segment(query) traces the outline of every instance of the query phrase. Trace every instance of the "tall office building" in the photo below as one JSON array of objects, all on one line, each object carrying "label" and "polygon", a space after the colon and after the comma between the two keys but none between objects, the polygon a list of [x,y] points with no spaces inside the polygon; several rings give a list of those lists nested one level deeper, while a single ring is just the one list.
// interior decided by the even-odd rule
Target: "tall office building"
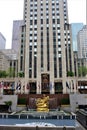
[{"label": "tall office building", "polygon": [[20,29],[23,24],[23,20],[16,20],[14,21],[13,22],[13,27],[12,40],[12,49],[13,49],[18,53],[20,47],[20,43],[19,38],[20,40],[19,36],[20,38],[21,29]]},{"label": "tall office building", "polygon": [[86,26],[87,24],[87,0],[86,1]]},{"label": "tall office building", "polygon": [[85,25],[78,33],[77,37],[78,47],[78,57],[79,59],[86,58],[87,60],[87,25]]},{"label": "tall office building", "polygon": [[66,93],[67,72],[70,71],[74,72],[73,59],[72,45],[71,42],[72,41],[71,36],[71,27],[68,22],[67,0],[25,0],[24,3],[24,19],[25,25],[21,27],[21,35],[23,40],[20,40],[21,42],[20,58],[19,67],[19,71],[23,71],[25,74],[25,81],[28,85],[30,89],[30,93]]},{"label": "tall office building", "polygon": [[0,33],[0,49],[5,49],[6,41],[5,37],[3,36],[1,32]]},{"label": "tall office building", "polygon": [[72,41],[73,47],[73,51],[78,51],[77,48],[77,36],[78,32],[82,29],[83,25],[83,23],[73,23],[71,24],[72,34]]}]

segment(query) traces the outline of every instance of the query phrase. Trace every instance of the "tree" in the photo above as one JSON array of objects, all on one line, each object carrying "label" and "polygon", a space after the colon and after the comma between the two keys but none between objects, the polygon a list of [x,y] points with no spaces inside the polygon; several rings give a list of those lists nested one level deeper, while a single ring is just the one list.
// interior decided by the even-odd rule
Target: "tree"
[{"label": "tree", "polygon": [[19,78],[20,77],[24,77],[24,73],[25,72],[21,71],[19,72],[18,73]]},{"label": "tree", "polygon": [[87,72],[87,68],[84,66],[80,66],[78,69],[78,75],[81,76],[86,76]]},{"label": "tree", "polygon": [[12,110],[11,111],[12,101],[5,101],[4,103],[9,107],[8,110],[8,112],[11,112]]},{"label": "tree", "polygon": [[67,76],[73,77],[74,75],[75,74],[71,71],[68,71],[67,74]]},{"label": "tree", "polygon": [[0,78],[4,78],[8,76],[7,75],[6,71],[0,70]]},{"label": "tree", "polygon": [[11,67],[7,70],[9,71],[7,72],[9,77],[15,77],[15,69]]}]

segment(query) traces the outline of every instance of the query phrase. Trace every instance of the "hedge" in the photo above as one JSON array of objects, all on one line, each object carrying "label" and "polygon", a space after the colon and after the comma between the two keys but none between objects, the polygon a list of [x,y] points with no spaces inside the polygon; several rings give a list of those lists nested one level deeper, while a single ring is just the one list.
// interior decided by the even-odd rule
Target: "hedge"
[{"label": "hedge", "polygon": [[18,101],[18,105],[26,105],[26,98],[19,98]]}]

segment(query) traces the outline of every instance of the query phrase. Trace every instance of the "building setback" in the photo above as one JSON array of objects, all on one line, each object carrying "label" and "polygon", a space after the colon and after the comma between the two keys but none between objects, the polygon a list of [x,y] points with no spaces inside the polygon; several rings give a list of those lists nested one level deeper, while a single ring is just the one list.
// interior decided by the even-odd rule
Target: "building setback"
[{"label": "building setback", "polygon": [[[74,72],[73,57],[72,44],[71,31],[71,27],[68,22],[67,0],[25,0],[24,3],[24,24],[21,28],[21,35],[20,42],[21,46],[19,56],[19,68],[18,66],[19,71],[23,71],[25,74],[25,82],[29,89],[30,93],[35,93],[39,94],[48,93],[66,93],[67,72],[70,71]],[[25,91],[27,92],[27,87]]]}]

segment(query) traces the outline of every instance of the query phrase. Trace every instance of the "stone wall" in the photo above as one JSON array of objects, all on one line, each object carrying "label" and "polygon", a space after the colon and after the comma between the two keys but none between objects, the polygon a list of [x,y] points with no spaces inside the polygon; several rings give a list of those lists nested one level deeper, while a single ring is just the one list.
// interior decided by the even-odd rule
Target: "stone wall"
[{"label": "stone wall", "polygon": [[71,111],[75,112],[77,110],[75,109],[79,107],[77,106],[83,105],[87,105],[87,94],[70,94],[70,101]]},{"label": "stone wall", "polygon": [[12,111],[16,111],[17,103],[17,95],[0,95],[0,104],[6,104],[3,102],[8,101],[12,101],[12,106],[11,107]]}]

